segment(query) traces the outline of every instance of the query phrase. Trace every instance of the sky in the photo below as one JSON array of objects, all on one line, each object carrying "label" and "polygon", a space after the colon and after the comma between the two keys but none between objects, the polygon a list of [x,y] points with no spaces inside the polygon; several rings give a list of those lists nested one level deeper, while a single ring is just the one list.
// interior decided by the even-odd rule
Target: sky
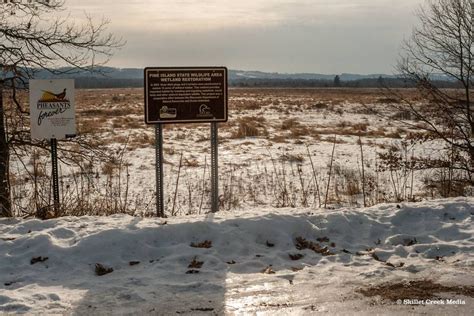
[{"label": "sky", "polygon": [[97,20],[104,17],[110,21],[108,30],[126,41],[126,45],[116,52],[109,65],[119,67],[174,66],[226,66],[231,69],[252,70],[286,73],[302,72],[331,74],[348,73],[368,74],[373,73],[392,74],[400,54],[402,41],[410,36],[412,28],[418,22],[415,13],[424,0],[131,0],[66,0],[66,9],[71,12],[71,16],[80,20],[87,13]]}]

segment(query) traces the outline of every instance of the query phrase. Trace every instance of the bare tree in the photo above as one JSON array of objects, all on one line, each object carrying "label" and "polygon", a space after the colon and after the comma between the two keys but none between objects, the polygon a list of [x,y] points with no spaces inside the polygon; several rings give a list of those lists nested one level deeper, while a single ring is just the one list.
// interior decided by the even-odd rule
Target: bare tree
[{"label": "bare tree", "polygon": [[[418,93],[418,102],[401,97],[400,103],[392,105],[400,111],[417,122],[412,124],[404,119],[403,123],[421,129],[426,137],[433,139],[441,139],[447,146],[450,158],[441,163],[442,168],[447,164],[454,170],[460,171],[458,180],[474,185],[474,126],[472,93],[474,64],[473,55],[473,35],[474,5],[472,0],[427,0],[417,13],[420,23],[413,31],[412,36],[403,43],[403,56],[398,64],[398,70],[403,77],[415,83]],[[447,80],[456,83],[457,89],[440,89],[433,82],[438,79]]]},{"label": "bare tree", "polygon": [[66,74],[80,70],[95,71],[97,66],[107,63],[114,50],[122,45],[122,41],[106,31],[108,20],[102,20],[95,23],[89,16],[85,16],[85,22],[79,22],[72,20],[65,10],[64,1],[60,0],[47,0],[25,1],[18,0],[0,2],[0,95],[5,87],[11,90],[12,107],[5,107],[2,97],[0,104],[0,216],[12,216],[9,183],[9,161],[11,150],[17,146],[25,145],[42,147],[42,144],[29,139],[29,133],[19,121],[23,121],[28,112],[17,98],[17,89],[27,87],[28,79],[33,77],[39,71],[45,71],[54,74]]}]

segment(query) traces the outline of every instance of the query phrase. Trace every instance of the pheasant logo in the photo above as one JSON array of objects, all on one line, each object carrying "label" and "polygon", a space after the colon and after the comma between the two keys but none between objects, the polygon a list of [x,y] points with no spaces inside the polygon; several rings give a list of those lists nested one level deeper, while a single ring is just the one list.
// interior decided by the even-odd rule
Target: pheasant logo
[{"label": "pheasant logo", "polygon": [[58,93],[53,92],[48,90],[41,90],[42,92],[41,98],[37,101],[37,108],[41,110],[54,110],[59,109],[63,111],[71,107],[70,102],[68,98],[66,98],[66,88],[64,88],[62,92]]},{"label": "pheasant logo", "polygon": [[38,101],[41,102],[67,102],[70,100],[66,99],[65,100],[66,94],[66,89],[65,87],[61,93],[56,93],[46,90],[42,90],[43,93],[41,99]]}]

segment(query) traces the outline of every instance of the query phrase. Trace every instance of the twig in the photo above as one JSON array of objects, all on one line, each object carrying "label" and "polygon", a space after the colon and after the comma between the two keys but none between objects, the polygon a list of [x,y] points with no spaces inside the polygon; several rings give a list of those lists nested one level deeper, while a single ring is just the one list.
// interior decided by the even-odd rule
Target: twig
[{"label": "twig", "polygon": [[307,144],[306,146],[307,150],[309,159],[311,164],[313,175],[313,177],[315,181],[316,192],[317,194],[319,206],[318,206],[320,209],[321,205],[321,200],[319,186],[317,179],[316,171],[315,170],[311,155],[309,150],[309,146]]},{"label": "twig", "polygon": [[203,203],[205,188],[205,179],[207,163],[207,156],[205,156],[204,168],[202,180],[202,184],[201,199],[199,209],[199,214],[201,214],[202,207]]},{"label": "twig", "polygon": [[179,165],[178,170],[177,178],[175,187],[175,191],[173,201],[172,211],[171,212],[172,216],[176,215],[175,214],[174,212],[175,208],[177,195],[179,182],[180,174],[181,169],[182,165],[183,152],[181,152]]},{"label": "twig", "polygon": [[325,200],[324,205],[325,209],[327,207],[327,203],[329,191],[331,177],[333,162],[334,155],[336,143],[336,135],[334,135],[334,139],[332,152],[331,156],[330,167],[328,178],[328,182],[326,190]]},{"label": "twig", "polygon": [[414,176],[414,172],[415,166],[413,165],[414,157],[414,149],[412,149],[412,155],[410,164],[411,168],[411,176],[410,193],[410,198],[412,202],[413,200],[413,194]]},{"label": "twig", "polygon": [[[307,190],[305,190],[304,181],[302,174],[303,174],[302,167],[301,165],[298,165],[297,168],[298,173],[301,187],[302,195],[302,205],[303,207],[307,207]],[[309,190],[309,187],[308,188]]]},{"label": "twig", "polygon": [[365,178],[364,165],[364,161],[363,148],[361,138],[359,134],[359,141],[361,156],[362,177],[362,183],[363,199],[364,207],[366,207],[367,206],[366,201],[365,184]]}]

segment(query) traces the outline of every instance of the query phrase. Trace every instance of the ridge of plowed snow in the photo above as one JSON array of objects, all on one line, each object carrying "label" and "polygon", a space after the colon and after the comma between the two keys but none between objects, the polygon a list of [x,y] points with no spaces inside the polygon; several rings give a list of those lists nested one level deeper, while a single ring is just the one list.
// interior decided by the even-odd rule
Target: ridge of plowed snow
[{"label": "ridge of plowed snow", "polygon": [[[389,281],[428,278],[443,283],[473,286],[474,248],[473,226],[474,198],[457,198],[406,204],[384,204],[364,209],[323,210],[319,209],[291,209],[253,210],[236,214],[223,212],[205,215],[162,219],[116,215],[108,217],[69,217],[45,221],[13,219],[0,219],[0,313],[79,313],[125,314],[148,313],[164,314],[189,313],[269,313],[305,314],[317,311],[342,312],[349,309],[355,312],[432,312],[469,311],[474,299],[463,297],[467,305],[434,307],[416,306],[414,310],[407,306],[369,304],[369,300],[356,293],[355,289],[371,284]],[[309,249],[298,250],[294,245],[299,236],[335,254],[327,256]],[[114,272],[96,277],[94,270],[96,262],[114,268]],[[193,258],[204,263],[197,273],[186,273]],[[211,248],[196,248],[189,245],[207,240],[212,241]],[[48,260],[32,264],[29,260],[40,256]],[[288,254],[303,254],[301,260],[293,261]],[[130,261],[140,261],[132,267]],[[446,298],[455,298],[451,292]]]}]

